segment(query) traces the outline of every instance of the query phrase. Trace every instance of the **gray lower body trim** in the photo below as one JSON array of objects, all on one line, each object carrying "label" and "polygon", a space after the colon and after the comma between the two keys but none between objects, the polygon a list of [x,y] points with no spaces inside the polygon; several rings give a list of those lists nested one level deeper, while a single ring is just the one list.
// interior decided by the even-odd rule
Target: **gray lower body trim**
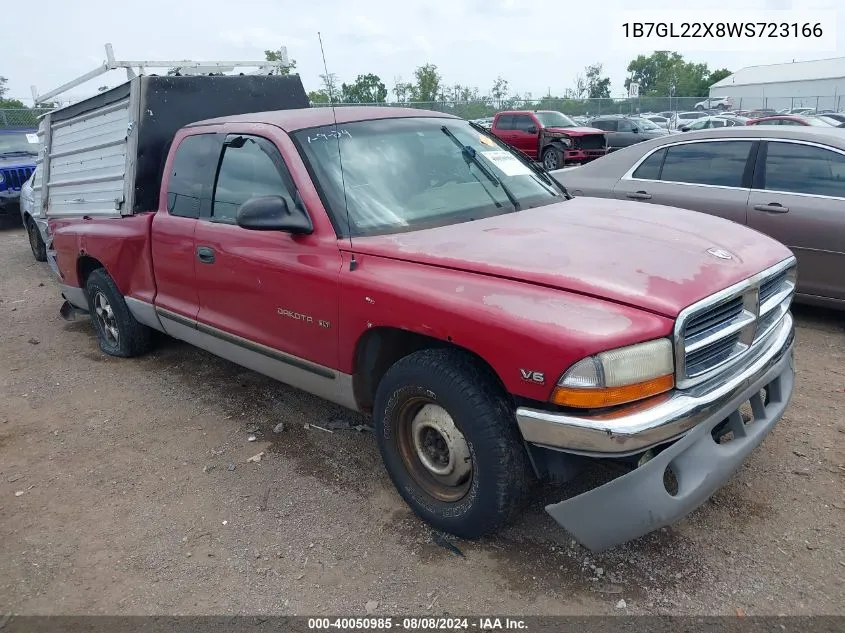
[{"label": "gray lower body trim", "polygon": [[154,329],[164,332],[164,328],[156,312],[155,308],[152,304],[130,297],[125,297],[124,299],[130,312],[138,322]]},{"label": "gray lower body trim", "polygon": [[84,289],[64,284],[59,284],[60,290],[62,295],[70,304],[79,309],[88,312],[89,308],[88,300],[86,295]]},{"label": "gray lower body trim", "polygon": [[[640,467],[606,484],[562,502],[546,506],[547,512],[580,542],[594,552],[608,549],[673,523],[701,505],[724,484],[780,420],[791,397],[794,381],[793,349],[790,344],[787,353],[743,389],[730,397],[702,423]],[[713,429],[724,422],[734,438],[720,445],[713,437]],[[745,401],[750,401],[754,417],[753,422],[745,424],[739,409]],[[677,483],[677,491],[671,495],[663,482],[667,469],[673,473]],[[759,393],[766,387],[769,400],[765,403]]]},{"label": "gray lower body trim", "polygon": [[353,410],[359,410],[354,396],[352,376],[222,331],[161,308],[155,308],[164,332],[173,337],[182,340],[230,361]]}]

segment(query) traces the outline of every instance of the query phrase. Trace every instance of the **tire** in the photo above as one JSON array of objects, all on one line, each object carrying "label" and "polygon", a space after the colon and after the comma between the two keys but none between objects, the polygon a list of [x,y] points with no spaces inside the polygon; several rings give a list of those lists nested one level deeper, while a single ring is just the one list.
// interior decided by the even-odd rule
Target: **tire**
[{"label": "tire", "polygon": [[92,323],[97,336],[101,350],[108,355],[120,357],[134,357],[147,352],[151,346],[151,329],[138,322],[131,314],[122,295],[113,280],[104,269],[100,268],[90,273],[85,285]]},{"label": "tire", "polygon": [[725,111],[727,108],[727,106],[725,104],[721,104],[721,103],[717,105],[717,109],[721,111]]},{"label": "tire", "polygon": [[[416,352],[400,360],[389,369],[378,386],[374,409],[376,437],[386,470],[400,494],[416,514],[436,529],[467,539],[474,539],[494,531],[509,521],[522,506],[530,477],[526,452],[516,425],[512,405],[489,371],[464,352],[453,349],[429,349]],[[440,479],[428,469],[419,455],[429,450],[438,437],[444,445],[446,435],[432,430],[432,425],[441,425],[451,420],[457,433],[452,435],[454,451],[447,449],[449,456],[454,456],[455,471]],[[468,464],[469,472],[465,479],[458,480],[462,464]],[[414,437],[424,440],[415,444]],[[451,476],[454,482],[443,482]],[[443,466],[443,459],[434,465]]]},{"label": "tire", "polygon": [[699,104],[695,106],[695,110],[699,111],[703,111],[705,109],[704,106],[703,106]]},{"label": "tire", "polygon": [[542,163],[546,171],[552,171],[558,169],[563,166],[563,158],[558,150],[552,147],[547,147],[542,154]]},{"label": "tire", "polygon": [[27,215],[25,225],[31,249],[35,260],[41,262],[46,262],[47,260],[46,246],[42,238],[36,222],[32,218]]}]

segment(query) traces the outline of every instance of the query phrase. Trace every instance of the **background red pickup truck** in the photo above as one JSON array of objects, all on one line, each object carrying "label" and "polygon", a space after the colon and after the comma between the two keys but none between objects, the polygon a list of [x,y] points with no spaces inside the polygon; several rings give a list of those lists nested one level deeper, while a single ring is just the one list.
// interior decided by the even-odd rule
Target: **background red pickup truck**
[{"label": "background red pickup truck", "polygon": [[[707,500],[778,422],[791,396],[793,324],[789,309],[795,285],[795,259],[782,244],[746,228],[712,216],[654,205],[571,197],[539,168],[468,122],[440,113],[398,108],[343,107],[240,114],[188,124],[166,139],[157,125],[140,126],[158,132],[133,141],[163,162],[144,177],[131,171],[137,157],[128,149],[124,209],[102,203],[101,185],[73,193],[86,215],[61,214],[50,218],[51,241],[67,313],[88,311],[104,353],[133,357],[150,349],[153,329],[371,416],[384,464],[398,491],[418,515],[440,530],[474,538],[496,529],[518,512],[534,479],[570,480],[589,462],[613,465],[613,480],[546,508],[550,514],[588,548],[602,550],[673,522]],[[54,111],[46,122],[48,138],[62,138],[115,113],[120,103],[100,95],[90,105],[74,104],[70,118]],[[179,78],[167,78],[174,88],[166,101],[181,113],[203,90],[178,91]],[[90,145],[62,163],[99,164],[98,145]],[[47,206],[62,211],[60,189],[48,194]],[[137,193],[149,194],[157,186],[158,195],[149,207]],[[739,410],[748,401],[754,416],[749,423]]]},{"label": "background red pickup truck", "polygon": [[560,168],[566,164],[585,163],[605,155],[608,151],[606,137],[603,131],[595,128],[579,127],[568,116],[556,111],[504,111],[496,114],[491,129],[492,133],[515,149],[519,150],[533,160],[542,162],[545,169],[551,171]]}]

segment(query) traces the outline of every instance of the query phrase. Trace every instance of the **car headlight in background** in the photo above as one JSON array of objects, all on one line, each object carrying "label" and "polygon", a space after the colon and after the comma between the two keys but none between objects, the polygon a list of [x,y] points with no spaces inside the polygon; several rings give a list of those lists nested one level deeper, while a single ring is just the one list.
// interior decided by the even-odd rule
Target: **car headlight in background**
[{"label": "car headlight in background", "polygon": [[2,172],[0,172],[0,184],[3,184],[5,181],[5,177],[4,177]]},{"label": "car headlight in background", "polygon": [[674,368],[673,349],[670,339],[663,338],[600,353],[577,362],[564,373],[552,394],[551,401],[557,405],[580,408],[603,408],[632,402],[660,394],[670,390],[674,387]]}]

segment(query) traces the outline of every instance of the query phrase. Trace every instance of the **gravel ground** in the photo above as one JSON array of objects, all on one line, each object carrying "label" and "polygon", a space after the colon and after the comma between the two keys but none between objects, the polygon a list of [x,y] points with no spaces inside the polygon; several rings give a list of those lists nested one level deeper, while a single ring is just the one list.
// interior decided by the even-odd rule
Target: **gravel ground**
[{"label": "gravel ground", "polygon": [[[34,261],[21,228],[0,230],[0,576],[0,612],[38,614],[365,614],[368,601],[378,602],[375,614],[592,614],[615,613],[694,614],[845,614],[845,316],[832,312],[796,307],[798,384],[786,416],[747,463],[713,499],[681,523],[602,555],[593,555],[575,544],[542,510],[545,501],[572,495],[577,486],[539,489],[522,519],[499,535],[479,542],[452,541],[446,547],[411,513],[389,483],[370,432],[305,428],[339,421],[363,422],[351,413],[163,336],[152,354],[136,360],[117,360],[101,354],[88,321],[66,323],[58,317],[60,299],[48,267]],[[260,462],[247,461],[263,451]]]}]

